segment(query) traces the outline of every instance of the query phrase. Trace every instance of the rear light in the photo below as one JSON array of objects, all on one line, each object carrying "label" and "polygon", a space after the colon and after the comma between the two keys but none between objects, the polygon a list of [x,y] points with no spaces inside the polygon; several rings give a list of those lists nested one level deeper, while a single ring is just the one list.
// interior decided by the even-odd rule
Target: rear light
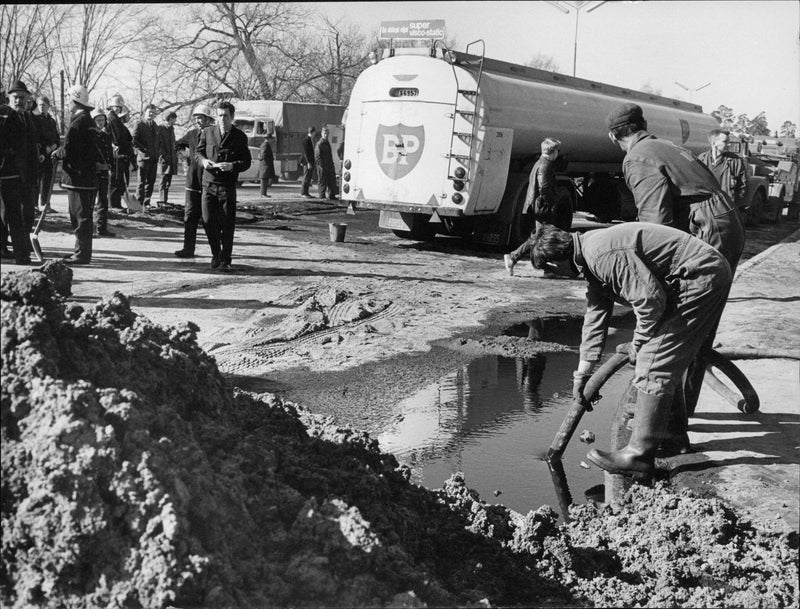
[{"label": "rear light", "polygon": [[344,164],[345,169],[348,169],[348,171],[351,167],[351,162],[350,160],[346,160]]},{"label": "rear light", "polygon": [[453,187],[456,191],[460,191],[463,190],[464,186],[464,182],[460,180],[454,180],[453,183]]},{"label": "rear light", "polygon": [[351,175],[348,171],[343,174],[343,178],[345,181],[349,181],[351,177]]},{"label": "rear light", "polygon": [[343,188],[343,192],[348,193],[349,193],[350,189],[350,185],[348,184],[344,184]]},{"label": "rear light", "polygon": [[462,167],[457,167],[455,171],[455,176],[460,179],[463,179],[466,175],[466,170]]},{"label": "rear light", "polygon": [[463,201],[463,196],[459,193],[454,193],[452,196],[452,201],[456,204],[461,204]]}]

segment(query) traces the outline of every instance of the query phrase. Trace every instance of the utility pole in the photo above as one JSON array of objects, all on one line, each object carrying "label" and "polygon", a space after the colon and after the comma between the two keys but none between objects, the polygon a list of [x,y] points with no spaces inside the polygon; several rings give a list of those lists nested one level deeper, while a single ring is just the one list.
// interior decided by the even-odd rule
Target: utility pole
[{"label": "utility pole", "polygon": [[[579,18],[581,10],[586,9],[587,14],[599,8],[609,0],[597,2],[577,0],[561,0],[559,1],[548,1],[547,3],[564,13],[569,14],[570,10],[563,5],[570,7],[575,11],[575,25],[574,34],[573,57],[573,76],[576,76],[577,53],[578,39],[578,34]],[[594,5],[589,7],[587,5]]]},{"label": "utility pole", "polygon": [[64,70],[60,70],[60,89],[61,101],[60,105],[61,113],[61,134],[64,135],[65,133],[65,85]]},{"label": "utility pole", "polygon": [[712,83],[708,82],[698,87],[694,88],[690,88],[680,83],[681,82],[674,81],[676,85],[689,92],[689,100],[691,104],[693,100],[693,95],[694,93],[707,87]]}]

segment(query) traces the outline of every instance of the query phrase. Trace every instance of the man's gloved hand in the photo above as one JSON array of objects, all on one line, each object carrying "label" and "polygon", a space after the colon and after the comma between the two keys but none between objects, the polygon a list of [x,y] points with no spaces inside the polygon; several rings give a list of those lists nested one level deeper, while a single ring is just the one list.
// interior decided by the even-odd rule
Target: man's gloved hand
[{"label": "man's gloved hand", "polygon": [[636,349],[632,341],[628,343],[622,343],[616,346],[616,353],[626,353],[628,357],[628,360],[631,365],[635,365],[638,351]]},{"label": "man's gloved hand", "polygon": [[584,396],[583,391],[591,375],[590,373],[583,373],[576,370],[573,374],[573,386],[572,395],[574,400],[578,400],[584,404],[590,411],[589,400]]}]

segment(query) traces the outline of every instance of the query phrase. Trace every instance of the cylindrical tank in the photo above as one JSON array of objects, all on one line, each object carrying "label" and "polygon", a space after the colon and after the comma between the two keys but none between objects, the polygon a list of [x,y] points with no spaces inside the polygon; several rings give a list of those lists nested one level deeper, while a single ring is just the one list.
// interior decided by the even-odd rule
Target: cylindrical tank
[{"label": "cylindrical tank", "polygon": [[[474,57],[454,54],[470,61],[455,60],[455,66],[443,59],[426,56],[407,55],[388,58],[365,70],[357,81],[352,93],[350,107],[357,103],[391,101],[412,105],[419,102],[448,104],[452,109],[459,98],[459,107],[465,106],[468,98],[458,94],[458,90],[478,90],[478,112],[481,124],[488,126],[513,129],[512,156],[531,156],[539,153],[541,141],[550,135],[562,141],[561,153],[569,162],[568,171],[609,171],[617,169],[624,155],[620,148],[609,140],[604,118],[614,107],[625,102],[634,102],[642,107],[649,133],[683,146],[697,154],[708,148],[706,133],[719,124],[713,117],[702,113],[699,106],[604,84],[488,59],[484,60],[478,86],[479,64]],[[413,112],[408,111],[408,121],[413,123]],[[442,111],[442,121],[447,120],[447,113]],[[351,113],[347,120],[359,120]]]}]

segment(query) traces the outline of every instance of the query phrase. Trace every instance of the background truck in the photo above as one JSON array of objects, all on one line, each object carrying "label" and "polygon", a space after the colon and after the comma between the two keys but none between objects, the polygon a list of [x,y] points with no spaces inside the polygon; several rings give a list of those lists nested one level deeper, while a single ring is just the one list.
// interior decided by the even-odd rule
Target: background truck
[{"label": "background truck", "polygon": [[253,160],[251,168],[239,175],[239,182],[258,181],[258,156],[259,148],[267,135],[272,135],[271,146],[274,154],[276,175],[285,180],[296,180],[301,174],[302,143],[310,126],[315,126],[319,135],[322,125],[327,125],[331,131],[329,138],[333,151],[334,163],[338,161],[336,150],[343,132],[341,127],[345,107],[340,105],[270,100],[239,100],[233,102],[236,109],[234,120],[235,125],[246,133]]},{"label": "background truck", "polygon": [[358,208],[381,209],[380,227],[392,229],[400,238],[427,239],[440,232],[490,244],[515,244],[527,237],[531,229],[524,205],[530,169],[539,155],[541,141],[549,135],[563,141],[558,170],[558,196],[568,198],[574,210],[587,210],[606,220],[635,217],[635,208],[621,175],[622,150],[608,139],[605,117],[617,105],[626,101],[641,104],[650,132],[699,153],[708,148],[707,132],[719,123],[694,104],[491,59],[481,55],[445,50],[434,45],[431,49],[387,49],[382,60],[363,71],[355,83],[348,105],[341,199]]},{"label": "background truck", "polygon": [[746,162],[748,174],[748,189],[743,201],[738,205],[747,225],[752,225],[760,221],[778,222],[782,220],[784,207],[789,209],[787,214],[790,219],[796,219],[800,208],[800,182],[798,174],[798,153],[795,140],[784,138],[770,138],[739,133],[732,133],[729,138],[729,150],[743,157]]}]

